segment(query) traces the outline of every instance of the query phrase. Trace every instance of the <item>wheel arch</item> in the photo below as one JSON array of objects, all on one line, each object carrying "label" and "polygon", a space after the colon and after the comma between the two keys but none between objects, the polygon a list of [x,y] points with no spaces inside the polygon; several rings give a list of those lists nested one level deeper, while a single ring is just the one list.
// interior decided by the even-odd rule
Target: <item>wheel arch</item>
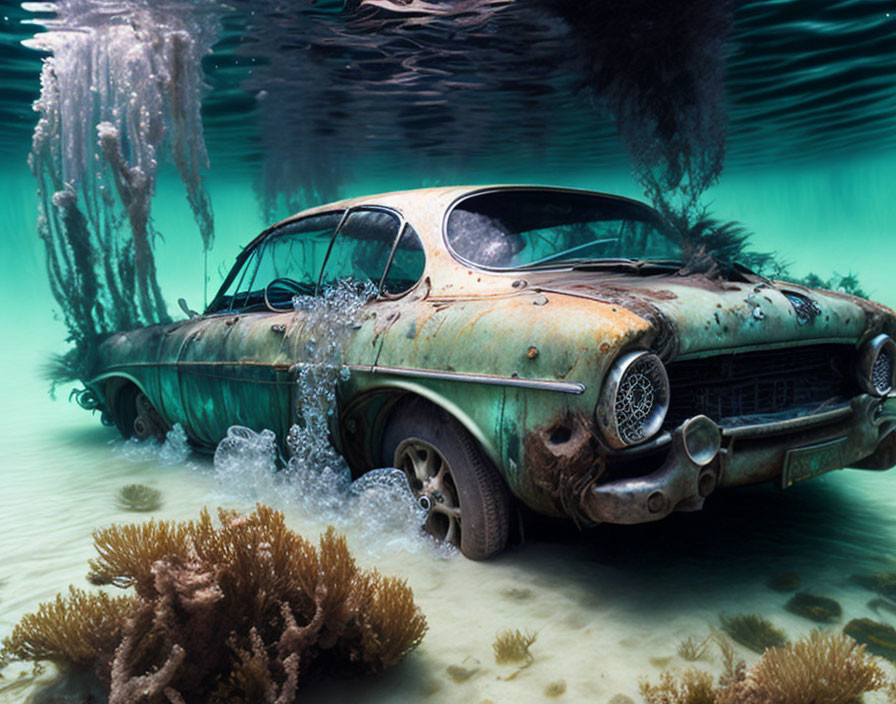
[{"label": "wheel arch", "polygon": [[447,413],[466,429],[480,446],[488,459],[497,467],[501,466],[500,455],[493,441],[474,419],[455,402],[434,390],[421,384],[405,380],[391,380],[374,388],[368,389],[351,398],[340,411],[339,428],[343,453],[353,470],[357,468],[367,469],[379,463],[379,447],[376,439],[381,439],[385,425],[394,406],[404,397],[421,398]]}]

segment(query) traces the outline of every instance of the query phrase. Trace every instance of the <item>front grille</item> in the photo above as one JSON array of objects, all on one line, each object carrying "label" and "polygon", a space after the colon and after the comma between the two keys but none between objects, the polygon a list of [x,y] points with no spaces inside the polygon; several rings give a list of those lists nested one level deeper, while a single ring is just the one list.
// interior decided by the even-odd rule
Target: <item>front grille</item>
[{"label": "front grille", "polygon": [[744,417],[784,413],[834,400],[842,400],[858,393],[852,375],[855,353],[852,345],[817,345],[776,350],[722,355],[699,359],[672,362],[667,367],[670,384],[670,404],[665,423],[666,427],[674,427],[693,415],[703,414],[724,425],[725,420]]}]

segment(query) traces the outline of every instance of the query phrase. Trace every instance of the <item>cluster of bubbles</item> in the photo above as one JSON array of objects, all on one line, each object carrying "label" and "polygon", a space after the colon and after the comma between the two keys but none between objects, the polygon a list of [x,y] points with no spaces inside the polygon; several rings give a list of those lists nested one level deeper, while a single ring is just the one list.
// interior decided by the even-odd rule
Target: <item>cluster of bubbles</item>
[{"label": "cluster of bubbles", "polygon": [[155,438],[150,438],[142,441],[132,437],[118,444],[117,448],[125,459],[131,462],[152,462],[165,466],[172,466],[186,463],[191,454],[191,450],[186,433],[183,427],[178,422],[168,431],[163,442]]},{"label": "cluster of bubbles", "polygon": [[330,442],[330,420],[335,408],[337,383],[348,380],[348,370],[343,364],[343,350],[363,306],[376,291],[372,284],[349,279],[336,282],[319,296],[301,296],[294,298],[295,313],[291,326],[306,343],[297,373],[299,422],[291,427],[286,441],[288,457],[280,457],[274,433],[269,430],[258,432],[239,426],[231,427],[217,448],[214,457],[214,471],[218,486],[248,499],[256,500],[273,496],[285,504],[297,507],[315,520],[340,526],[359,536],[369,552],[380,553],[398,548],[411,551],[433,547],[421,530],[427,516],[416,501],[403,472],[394,468],[376,468],[353,481],[349,467]]}]

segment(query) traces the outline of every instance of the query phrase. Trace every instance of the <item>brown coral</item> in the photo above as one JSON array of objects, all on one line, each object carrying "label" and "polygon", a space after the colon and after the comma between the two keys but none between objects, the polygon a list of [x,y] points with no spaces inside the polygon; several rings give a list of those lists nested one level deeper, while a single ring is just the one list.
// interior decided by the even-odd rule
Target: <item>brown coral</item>
[{"label": "brown coral", "polygon": [[[313,671],[377,671],[395,664],[421,641],[427,626],[405,581],[358,569],[343,538],[330,529],[321,538],[318,548],[287,528],[282,514],[260,504],[252,515],[242,517],[220,510],[218,526],[204,510],[198,521],[176,523],[151,521],[142,525],[114,526],[94,533],[98,557],[90,562],[92,582],[134,588],[137,597],[119,602],[73,590],[71,601],[41,606],[37,614],[25,618],[1,651],[0,658],[49,659],[93,665],[110,684],[110,704],[129,702],[156,703],[254,701],[276,704],[291,704],[301,680]],[[99,643],[85,637],[82,646],[46,644],[46,630],[84,609],[85,615],[76,616],[105,635]]]},{"label": "brown coral", "polygon": [[133,603],[133,598],[126,596],[113,598],[104,593],[89,593],[70,586],[68,599],[58,594],[55,601],[41,604],[36,612],[23,617],[10,636],[4,639],[0,651],[0,662],[11,660],[48,661],[64,666],[88,666],[93,664],[99,655],[111,657],[120,638],[122,619]]},{"label": "brown coral", "polygon": [[640,692],[646,704],[714,704],[713,678],[709,673],[691,668],[687,670],[678,678],[668,671],[662,674],[658,685],[653,685],[643,681],[640,685]]},{"label": "brown coral", "polygon": [[716,689],[712,689],[712,677],[707,673],[692,669],[677,677],[669,672],[664,672],[658,685],[642,683],[641,692],[647,704],[852,704],[860,702],[863,693],[885,689],[894,685],[887,682],[883,672],[865,652],[865,648],[846,636],[815,631],[799,642],[768,649],[751,670],[746,671],[741,662],[734,668],[729,666]]}]

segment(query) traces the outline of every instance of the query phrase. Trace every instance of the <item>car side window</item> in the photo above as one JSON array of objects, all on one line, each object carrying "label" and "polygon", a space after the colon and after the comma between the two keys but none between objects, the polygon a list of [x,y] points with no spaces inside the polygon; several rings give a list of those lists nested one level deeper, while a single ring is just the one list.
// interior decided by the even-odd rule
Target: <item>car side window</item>
[{"label": "car side window", "polygon": [[425,260],[423,246],[418,234],[410,224],[406,223],[383,281],[382,292],[388,295],[399,295],[412,288],[423,275]]},{"label": "car side window", "polygon": [[375,286],[379,286],[399,231],[400,221],[396,215],[388,211],[361,209],[349,213],[335,237],[320,278],[321,288],[325,288],[342,279],[353,279],[357,281],[369,281]]},{"label": "car side window", "polygon": [[216,306],[216,310],[244,310],[271,305],[277,308],[287,308],[291,306],[292,297],[296,295],[314,295],[318,277],[334,232],[342,218],[342,211],[307,218],[287,224],[273,231],[261,242],[244,262]]}]

